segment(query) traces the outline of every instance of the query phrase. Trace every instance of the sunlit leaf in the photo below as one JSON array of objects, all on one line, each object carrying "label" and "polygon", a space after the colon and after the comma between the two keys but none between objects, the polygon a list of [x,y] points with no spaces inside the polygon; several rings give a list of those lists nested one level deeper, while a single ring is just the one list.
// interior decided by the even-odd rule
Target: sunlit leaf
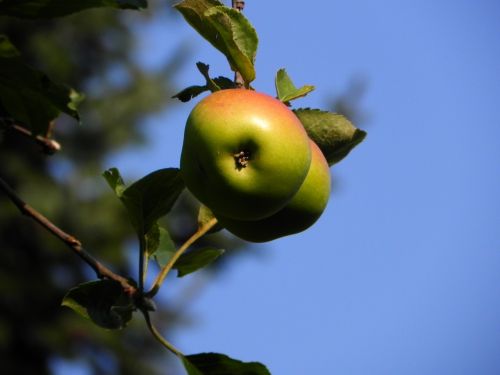
[{"label": "sunlit leaf", "polygon": [[305,85],[300,88],[296,88],[291,79],[286,72],[285,69],[280,69],[277,73],[275,83],[278,99],[285,103],[303,97],[316,88],[310,85]]},{"label": "sunlit leaf", "polygon": [[118,169],[116,168],[110,168],[103,173],[103,177],[105,178],[109,185],[118,197],[122,197],[121,196],[126,187]]},{"label": "sunlit leaf", "polygon": [[164,267],[172,257],[176,250],[175,244],[171,238],[169,232],[165,229],[159,226],[158,237],[158,245],[156,250],[151,254],[158,264],[160,268]]},{"label": "sunlit leaf", "polygon": [[[210,221],[215,218],[215,217],[213,213],[208,207],[204,205],[200,205],[200,208],[198,212],[198,216],[197,219],[199,228],[203,227],[206,224]],[[223,229],[221,225],[217,223],[215,226],[210,229],[208,233],[214,233],[219,231]]]},{"label": "sunlit leaf", "polygon": [[255,71],[254,64],[258,42],[258,38],[254,28],[241,12],[225,6],[220,2],[215,0],[185,0],[174,6],[184,17],[189,24],[202,36],[226,56],[231,67],[235,71],[239,71],[246,82],[249,83],[255,79]]},{"label": "sunlit leaf", "polygon": [[258,38],[255,30],[248,20],[244,17],[242,13],[232,8],[222,6],[209,9],[205,14],[214,27],[218,32],[225,44],[226,56],[233,70],[240,72],[245,82],[252,82],[255,78],[255,69],[254,65],[258,43]]}]

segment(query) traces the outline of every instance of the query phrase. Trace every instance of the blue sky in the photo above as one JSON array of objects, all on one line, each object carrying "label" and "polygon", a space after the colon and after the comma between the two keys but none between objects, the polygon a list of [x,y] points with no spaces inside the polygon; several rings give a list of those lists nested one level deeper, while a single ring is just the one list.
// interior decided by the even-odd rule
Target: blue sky
[{"label": "blue sky", "polygon": [[[368,139],[332,170],[334,178],[339,181],[325,214],[314,227],[302,234],[258,246],[266,251],[242,257],[220,276],[210,280],[188,310],[197,324],[176,332],[170,339],[187,354],[214,350],[242,360],[264,362],[274,375],[334,374],[343,375],[496,375],[500,373],[500,156],[500,2],[493,0],[352,1],[274,2],[247,0],[245,13],[256,28],[260,38],[255,88],[274,95],[274,74],[284,66],[297,85],[314,84],[318,90],[295,104],[325,109],[357,76],[367,80],[367,89],[360,106],[369,119],[360,126],[368,131]],[[174,24],[159,20],[141,31],[140,62],[152,67],[180,44],[190,47],[191,55],[177,78],[180,86],[202,82],[194,65],[197,60],[210,64],[212,75],[230,75],[225,59],[179,18]],[[106,167],[116,166],[129,175],[139,176],[158,168],[178,165],[184,121],[194,103],[187,103],[147,122],[152,146],[114,157]]]}]

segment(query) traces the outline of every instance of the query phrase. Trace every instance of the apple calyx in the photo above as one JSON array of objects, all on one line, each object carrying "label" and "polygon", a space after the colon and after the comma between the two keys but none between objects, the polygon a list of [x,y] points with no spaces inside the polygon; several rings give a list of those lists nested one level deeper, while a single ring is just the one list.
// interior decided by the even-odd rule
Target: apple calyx
[{"label": "apple calyx", "polygon": [[248,165],[249,160],[251,159],[251,155],[250,151],[246,150],[241,150],[233,155],[235,159],[236,169],[240,170],[244,168]]}]

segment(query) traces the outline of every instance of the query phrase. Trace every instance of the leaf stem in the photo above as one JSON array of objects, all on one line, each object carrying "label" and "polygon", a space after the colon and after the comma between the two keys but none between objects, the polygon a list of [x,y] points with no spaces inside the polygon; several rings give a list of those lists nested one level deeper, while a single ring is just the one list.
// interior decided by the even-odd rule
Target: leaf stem
[{"label": "leaf stem", "polygon": [[133,295],[137,293],[137,288],[131,284],[129,280],[113,272],[97,260],[84,249],[81,242],[73,236],[65,232],[36,210],[21,199],[11,187],[0,177],[0,190],[4,191],[8,197],[15,205],[21,213],[29,217],[39,224],[62,241],[78,256],[92,268],[99,279],[107,278],[119,282],[126,293]]},{"label": "leaf stem", "polygon": [[179,350],[164,338],[152,323],[150,317],[149,312],[146,310],[141,310],[144,316],[148,328],[156,340],[158,341],[166,348],[174,354],[178,356],[183,356],[182,352]]},{"label": "leaf stem", "polygon": [[146,273],[146,267],[145,269],[146,264],[145,260],[146,252],[146,240],[145,236],[141,234],[139,237],[139,267],[138,282],[138,286],[139,290],[143,290]]},{"label": "leaf stem", "polygon": [[[245,82],[243,78],[243,77],[239,71],[235,71],[234,81],[236,85],[240,88],[246,87],[245,86]],[[244,8],[245,4],[245,1],[237,0],[232,0],[232,7],[240,12],[242,12]]]},{"label": "leaf stem", "polygon": [[180,256],[197,240],[205,234],[212,228],[217,224],[217,219],[214,217],[199,228],[173,255],[168,262],[162,269],[156,278],[151,289],[147,293],[143,294],[147,297],[151,298],[156,295],[159,290],[161,285],[171,269]]}]

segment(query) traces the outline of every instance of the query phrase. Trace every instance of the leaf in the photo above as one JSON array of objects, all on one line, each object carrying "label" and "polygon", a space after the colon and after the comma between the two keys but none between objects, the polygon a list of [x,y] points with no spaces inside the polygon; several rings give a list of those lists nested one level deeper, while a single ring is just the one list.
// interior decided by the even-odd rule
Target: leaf
[{"label": "leaf", "polygon": [[233,81],[228,78],[222,76],[212,79],[209,75],[209,65],[205,64],[199,61],[196,65],[201,74],[204,76],[206,83],[204,86],[189,86],[172,97],[177,98],[182,102],[186,102],[192,99],[205,91],[209,91],[213,92],[221,90],[221,89],[236,88],[237,86]]},{"label": "leaf", "polygon": [[175,244],[171,238],[169,233],[166,229],[159,227],[158,238],[158,245],[156,250],[151,254],[155,260],[158,264],[160,268],[163,268],[168,262],[176,251],[176,247]]},{"label": "leaf", "polygon": [[315,89],[315,87],[311,85],[307,85],[300,87],[302,88],[297,89],[284,69],[280,69],[277,73],[275,81],[275,85],[277,93],[278,99],[287,104],[289,104],[289,101],[294,100],[307,95],[307,94]]},{"label": "leaf", "polygon": [[14,16],[20,18],[49,18],[60,17],[87,9],[101,7],[108,7],[122,9],[143,9],[147,7],[147,0],[58,0],[4,0],[0,2],[0,15]]},{"label": "leaf", "polygon": [[182,277],[186,275],[194,272],[209,265],[211,263],[224,253],[225,249],[203,248],[201,249],[197,249],[183,255],[177,260],[173,268],[178,269],[178,277]]},{"label": "leaf", "polygon": [[255,30],[248,20],[244,17],[242,13],[234,9],[222,6],[209,9],[205,14],[214,27],[218,32],[225,44],[226,56],[232,69],[240,72],[245,82],[250,84],[255,78],[255,69],[254,64],[258,42],[258,38]]},{"label": "leaf", "polygon": [[61,304],[70,308],[84,317],[89,319],[99,326],[108,329],[119,329],[124,328],[131,319],[135,308],[132,297],[124,292],[122,286],[116,281],[104,279],[81,284],[76,287],[71,289],[65,296]]},{"label": "leaf", "polygon": [[184,17],[189,24],[202,36],[216,48],[225,55],[232,69],[241,73],[244,80],[248,83],[255,79],[255,71],[254,64],[258,42],[258,38],[254,28],[242,13],[234,9],[226,7],[220,2],[216,0],[184,0],[174,6]]},{"label": "leaf", "polygon": [[121,197],[125,188],[125,184],[122,178],[118,169],[116,168],[111,168],[107,170],[102,174],[104,178],[105,178],[109,185],[118,197]]},{"label": "leaf", "polygon": [[180,100],[182,102],[187,102],[202,93],[209,90],[207,86],[198,86],[194,85],[196,86],[189,86],[173,96],[172,97],[172,98],[176,98]]},{"label": "leaf", "polygon": [[[200,228],[210,221],[212,219],[215,217],[213,213],[208,207],[204,205],[200,205],[200,206],[197,219],[199,229]],[[223,229],[222,224],[221,226],[218,222],[215,226],[210,229],[207,233],[214,233],[219,231]]]},{"label": "leaf", "polygon": [[128,210],[132,223],[139,236],[145,235],[157,221],[161,217],[167,214],[170,210],[185,186],[178,168],[167,168],[152,172],[128,187],[122,193],[120,198]]},{"label": "leaf", "polygon": [[335,113],[313,109],[297,109],[293,111],[301,121],[309,136],[320,148],[329,164],[332,165],[342,160],[356,146],[363,141],[367,133],[354,127],[350,121],[342,115]]},{"label": "leaf", "polygon": [[145,242],[145,254],[148,258],[152,256],[158,249],[160,242],[160,228],[158,224],[159,223],[154,223],[149,231],[145,234],[144,238]]},{"label": "leaf", "polygon": [[213,82],[222,89],[230,89],[237,88],[237,86],[234,81],[228,78],[223,76],[218,76],[220,77],[213,78]]},{"label": "leaf", "polygon": [[180,356],[184,366],[187,371],[188,375],[271,375],[268,369],[263,364],[256,362],[244,362],[230,358],[226,355],[215,353],[203,353],[199,354],[184,356]]},{"label": "leaf", "polygon": [[63,112],[79,120],[79,115],[76,109],[83,96],[66,86],[52,81],[48,76],[24,63],[16,49],[4,35],[0,35],[0,104],[10,117],[15,121],[20,123],[29,128],[36,135],[46,135],[50,122]]}]

